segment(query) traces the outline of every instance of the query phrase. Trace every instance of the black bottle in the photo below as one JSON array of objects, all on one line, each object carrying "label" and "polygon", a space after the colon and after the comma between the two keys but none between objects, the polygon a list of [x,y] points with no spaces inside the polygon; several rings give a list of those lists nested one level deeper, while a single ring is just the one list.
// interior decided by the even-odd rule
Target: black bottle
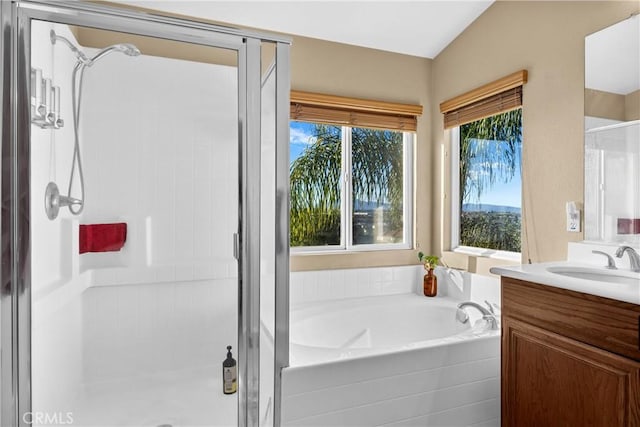
[{"label": "black bottle", "polygon": [[227,358],[223,362],[223,390],[224,394],[234,394],[237,390],[237,364],[235,359],[233,359],[231,351],[232,347],[227,345]]}]

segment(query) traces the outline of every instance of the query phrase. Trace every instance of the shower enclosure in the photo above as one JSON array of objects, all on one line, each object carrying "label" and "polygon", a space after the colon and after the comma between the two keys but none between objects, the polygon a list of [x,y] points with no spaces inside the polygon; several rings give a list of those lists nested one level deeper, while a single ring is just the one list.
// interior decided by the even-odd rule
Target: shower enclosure
[{"label": "shower enclosure", "polygon": [[[37,1],[0,2],[2,69],[1,269],[0,274],[0,422],[2,426],[45,425],[115,426],[280,425],[280,370],[288,364],[288,170],[289,40],[276,36],[74,1],[53,3]],[[238,363],[237,394],[224,394],[222,364],[229,344]]]}]

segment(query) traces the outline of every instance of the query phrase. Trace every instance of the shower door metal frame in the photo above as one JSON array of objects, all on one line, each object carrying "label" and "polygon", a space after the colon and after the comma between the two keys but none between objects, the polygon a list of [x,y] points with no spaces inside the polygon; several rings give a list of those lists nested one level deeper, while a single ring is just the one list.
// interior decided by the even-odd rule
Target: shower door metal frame
[{"label": "shower door metal frame", "polygon": [[52,4],[42,0],[0,1],[0,49],[2,53],[1,129],[2,138],[0,242],[2,247],[0,270],[0,298],[2,321],[0,336],[2,346],[0,403],[2,411],[1,426],[28,426],[23,415],[31,411],[31,300],[30,195],[30,28],[32,19],[116,31],[234,50],[238,56],[239,203],[238,312],[239,377],[238,424],[243,426],[259,426],[260,243],[260,163],[261,141],[260,129],[261,81],[260,47],[262,42],[275,43],[278,63],[276,81],[276,137],[277,165],[276,180],[275,265],[276,299],[274,425],[280,425],[281,370],[288,365],[288,285],[289,281],[288,218],[288,181],[289,39],[268,34],[74,1],[62,1]]}]

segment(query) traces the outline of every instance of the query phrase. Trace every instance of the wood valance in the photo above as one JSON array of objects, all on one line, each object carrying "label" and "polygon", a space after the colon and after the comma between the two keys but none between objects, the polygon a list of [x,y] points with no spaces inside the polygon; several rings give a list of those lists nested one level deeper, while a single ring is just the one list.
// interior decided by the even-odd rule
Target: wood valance
[{"label": "wood valance", "polygon": [[291,91],[290,100],[290,119],[293,120],[379,129],[405,131],[417,131],[417,117],[422,114],[423,109],[421,105],[404,104],[345,97],[298,91]]},{"label": "wood valance", "polygon": [[448,100],[440,104],[440,110],[444,115],[444,128],[450,128],[521,107],[522,103],[522,87],[527,81],[527,70],[521,70],[517,72]]}]

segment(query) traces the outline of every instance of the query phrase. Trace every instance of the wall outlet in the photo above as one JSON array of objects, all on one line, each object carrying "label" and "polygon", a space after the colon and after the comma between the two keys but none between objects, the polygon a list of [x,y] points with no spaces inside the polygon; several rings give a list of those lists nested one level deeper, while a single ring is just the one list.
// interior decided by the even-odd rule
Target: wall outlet
[{"label": "wall outlet", "polygon": [[567,202],[566,206],[567,224],[567,231],[572,232],[580,232],[581,212],[577,207],[575,202]]}]

